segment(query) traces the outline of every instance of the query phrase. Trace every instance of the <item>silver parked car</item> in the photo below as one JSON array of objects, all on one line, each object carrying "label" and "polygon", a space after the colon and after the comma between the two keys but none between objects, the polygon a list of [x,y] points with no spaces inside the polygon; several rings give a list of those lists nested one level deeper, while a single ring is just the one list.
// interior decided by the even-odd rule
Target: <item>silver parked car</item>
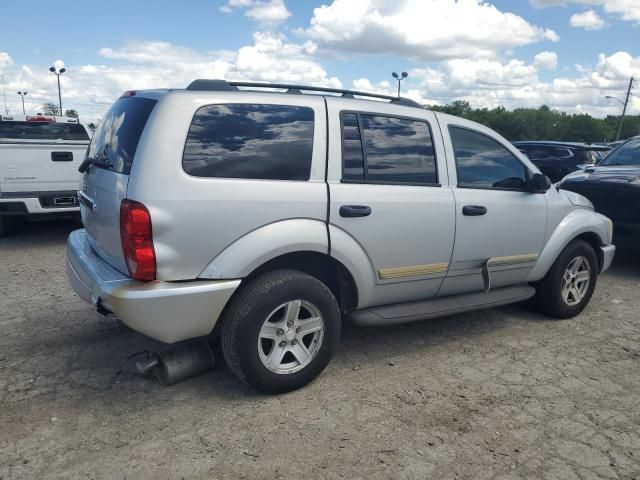
[{"label": "silver parked car", "polygon": [[593,211],[590,201],[577,194],[551,188],[549,180],[507,140],[480,124],[425,109],[406,99],[332,89],[198,80],[183,90],[130,91],[113,104],[94,136],[81,169],[84,173],[79,196],[84,227],[68,237],[68,276],[76,293],[103,313],[113,312],[132,329],[168,344],[200,336],[220,335],[223,353],[233,373],[262,392],[282,392],[301,387],[320,374],[338,347],[343,318],[363,326],[394,324],[518,302],[533,297],[541,310],[555,319],[576,316],[589,303],[599,274],[609,267],[614,254],[611,220]]}]

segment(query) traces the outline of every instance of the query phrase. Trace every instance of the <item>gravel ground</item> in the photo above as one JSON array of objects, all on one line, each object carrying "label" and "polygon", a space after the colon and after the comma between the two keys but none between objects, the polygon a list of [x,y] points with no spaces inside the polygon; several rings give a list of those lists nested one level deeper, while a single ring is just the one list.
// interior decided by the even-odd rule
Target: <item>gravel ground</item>
[{"label": "gravel ground", "polygon": [[135,375],[130,354],[161,346],[95,313],[71,292],[64,273],[65,238],[76,223],[29,223],[10,238],[0,239],[0,478],[157,478],[437,478],[556,478],[561,479],[640,478],[640,259],[619,254],[611,271],[601,277],[591,304],[577,319],[553,322],[523,306],[513,306],[390,328],[344,328],[341,350],[321,378],[302,390],[282,396],[264,397],[238,383],[222,363],[211,373],[167,388]]}]

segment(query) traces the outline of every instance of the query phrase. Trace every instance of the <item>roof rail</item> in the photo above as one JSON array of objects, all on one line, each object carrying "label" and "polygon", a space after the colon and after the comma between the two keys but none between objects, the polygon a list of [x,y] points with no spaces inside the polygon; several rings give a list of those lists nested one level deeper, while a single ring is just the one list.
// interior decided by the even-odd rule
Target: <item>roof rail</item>
[{"label": "roof rail", "polygon": [[353,98],[357,95],[358,96],[389,100],[389,103],[413,107],[424,108],[420,104],[410,99],[403,97],[397,97],[373,93],[331,88],[299,85],[272,83],[244,82],[229,82],[224,80],[214,79],[198,79],[193,81],[187,86],[186,90],[195,91],[238,91],[238,87],[257,88],[286,89],[285,93],[296,94],[300,94],[306,91],[332,93],[340,94],[343,98]]}]

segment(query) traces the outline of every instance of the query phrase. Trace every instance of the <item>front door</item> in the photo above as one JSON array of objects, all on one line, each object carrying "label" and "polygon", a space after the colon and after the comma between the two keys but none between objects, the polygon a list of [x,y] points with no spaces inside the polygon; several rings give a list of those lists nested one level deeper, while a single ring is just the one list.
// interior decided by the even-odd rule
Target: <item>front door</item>
[{"label": "front door", "polygon": [[530,193],[527,188],[529,168],[509,149],[486,132],[449,124],[450,142],[447,152],[454,157],[457,176],[457,187],[453,189],[456,206],[456,232],[455,245],[447,278],[438,293],[442,296],[498,288],[525,282],[543,246],[546,233],[547,213],[546,195]]},{"label": "front door", "polygon": [[[393,113],[394,107],[388,107],[389,113],[383,114],[349,110],[350,102],[339,99],[327,99],[329,107],[329,118],[336,122],[331,130],[340,136],[341,149],[330,152],[330,163],[341,166],[338,178],[329,178],[330,198],[329,226],[332,233],[332,243],[346,237],[358,244],[365,253],[369,275],[368,287],[359,291],[359,308],[428,298],[436,295],[448,268],[454,237],[454,199],[451,189],[439,185],[440,174],[446,176],[443,147],[433,112],[417,111],[414,118]],[[360,265],[361,272],[366,266]]]}]

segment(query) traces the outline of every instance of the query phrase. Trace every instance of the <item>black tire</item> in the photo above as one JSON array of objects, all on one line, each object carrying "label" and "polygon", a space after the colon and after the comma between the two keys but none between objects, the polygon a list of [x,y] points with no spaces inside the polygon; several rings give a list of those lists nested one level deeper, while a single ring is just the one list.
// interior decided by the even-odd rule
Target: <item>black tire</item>
[{"label": "black tire", "polygon": [[[583,240],[573,240],[561,253],[543,279],[537,283],[534,302],[539,310],[543,313],[557,319],[566,319],[578,315],[590,301],[596,285],[599,266],[596,254],[592,246]],[[562,282],[565,271],[572,261],[581,256],[586,258],[589,264],[590,274],[590,282],[582,299],[576,305],[569,305],[564,299],[562,293]]]},{"label": "black tire", "polygon": [[[338,348],[341,331],[341,316],[337,301],[327,286],[316,278],[296,270],[276,270],[262,274],[251,280],[235,295],[225,312],[222,319],[221,345],[225,359],[230,369],[238,378],[261,392],[273,394],[287,392],[300,388],[315,379],[325,368]],[[270,313],[286,302],[298,299],[308,301],[318,309],[324,322],[324,331],[322,341],[315,355],[308,365],[293,373],[274,373],[262,363],[258,350],[258,339],[260,330]]]},{"label": "black tire", "polygon": [[4,216],[0,216],[0,238],[6,236],[10,234],[12,229],[12,222],[10,218]]}]

